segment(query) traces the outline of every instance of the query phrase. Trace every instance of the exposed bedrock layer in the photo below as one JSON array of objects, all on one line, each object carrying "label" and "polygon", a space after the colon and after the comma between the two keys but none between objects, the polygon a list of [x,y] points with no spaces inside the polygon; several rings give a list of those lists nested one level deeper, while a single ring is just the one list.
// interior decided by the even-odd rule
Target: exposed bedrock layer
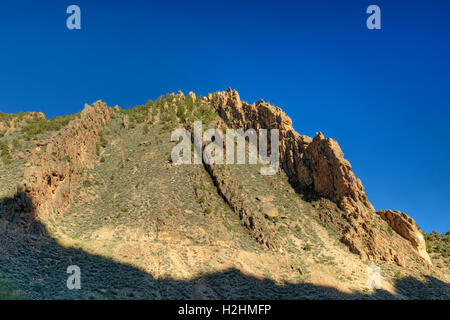
[{"label": "exposed bedrock layer", "polygon": [[35,218],[44,219],[55,213],[63,212],[69,205],[70,199],[70,192],[74,184],[78,182],[81,170],[85,167],[92,167],[96,158],[96,144],[100,134],[110,117],[112,110],[104,102],[98,101],[91,106],[86,105],[79,118],[73,120],[59,132],[47,140],[38,142],[36,147],[29,157],[29,166],[25,169],[23,182],[18,187],[18,192],[24,192],[32,202],[32,211]]},{"label": "exposed bedrock layer", "polygon": [[406,216],[402,221],[395,219],[398,226],[392,223],[392,219],[383,218],[387,215],[380,215],[390,226],[405,239],[396,240],[386,239],[374,226],[380,219],[365,194],[363,185],[351,170],[351,165],[346,159],[337,141],[326,137],[320,132],[313,138],[299,134],[293,129],[291,120],[281,109],[261,100],[253,104],[242,102],[237,92],[229,88],[227,91],[210,94],[208,99],[217,111],[220,116],[229,127],[247,129],[278,129],[280,137],[280,164],[295,188],[300,191],[329,199],[341,209],[346,222],[337,226],[342,234],[342,241],[349,246],[350,250],[360,255],[363,259],[389,261],[402,265],[406,263],[404,257],[408,260],[421,261],[424,265],[430,263],[430,259],[423,247],[425,242],[418,239],[419,245],[415,245],[404,232],[408,227],[402,227],[402,223],[406,223],[410,218]]},{"label": "exposed bedrock layer", "polygon": [[344,159],[344,155],[336,141],[330,138],[325,138],[322,133],[318,133],[314,139],[297,133],[293,128],[291,119],[279,108],[271,105],[261,100],[251,105],[241,101],[236,91],[230,89],[226,91],[209,95],[209,99],[225,122],[235,128],[252,129],[279,129],[280,137],[280,158],[281,166],[290,179],[293,185],[303,191],[309,191],[332,200],[343,210],[350,213],[355,212],[363,214],[375,211],[366,196],[361,181],[352,173],[350,163]]},{"label": "exposed bedrock layer", "polygon": [[425,240],[417,225],[413,219],[404,213],[399,211],[387,210],[383,210],[376,213],[391,226],[391,228],[395,231],[400,235],[410,242],[411,244],[427,262],[431,264],[431,260],[427,252]]},{"label": "exposed bedrock layer", "polygon": [[[391,261],[400,265],[406,265],[411,261],[416,261],[426,264],[430,263],[423,238],[413,220],[405,214],[386,211],[377,214],[365,195],[361,181],[355,177],[337,142],[319,133],[313,138],[298,134],[293,128],[291,119],[280,109],[261,100],[251,105],[241,101],[236,91],[229,89],[227,91],[210,94],[207,99],[216,109],[224,123],[233,128],[254,129],[279,129],[280,139],[280,163],[294,187],[301,192],[328,199],[336,204],[340,210],[338,220],[333,210],[322,210],[321,218],[341,232],[341,241],[349,246],[350,250],[369,260]],[[24,173],[24,181],[19,184],[16,197],[2,204],[12,207],[13,211],[22,213],[20,223],[23,224],[26,217],[45,219],[56,213],[62,213],[70,205],[71,189],[79,182],[81,170],[86,167],[92,167],[96,160],[96,145],[100,134],[114,110],[101,101],[97,101],[92,106],[86,105],[80,116],[72,121],[49,139],[37,142],[37,146],[29,155],[29,164]],[[235,196],[236,184],[227,173],[226,167],[205,165],[221,194],[231,207],[240,217],[243,225],[250,230],[255,240],[276,251],[279,247],[275,231],[265,219],[254,213],[246,201]],[[402,237],[387,237],[379,228],[388,225]],[[124,117],[124,128],[128,125],[128,119]],[[195,96],[190,93],[189,97],[195,101]],[[185,99],[184,95],[176,95],[181,99]]]},{"label": "exposed bedrock layer", "polygon": [[[249,202],[244,195],[239,192],[239,183],[233,179],[226,166],[226,165],[209,164],[205,162],[202,164],[211,177],[218,192],[231,209],[238,215],[242,226],[248,229],[251,235],[257,242],[271,250],[276,251],[280,250],[280,244],[277,238],[277,233],[273,225],[266,220]],[[187,127],[191,134],[192,142],[194,142],[195,133],[192,124],[188,122]],[[203,152],[206,144],[203,142],[201,152],[199,149],[199,154]]]}]

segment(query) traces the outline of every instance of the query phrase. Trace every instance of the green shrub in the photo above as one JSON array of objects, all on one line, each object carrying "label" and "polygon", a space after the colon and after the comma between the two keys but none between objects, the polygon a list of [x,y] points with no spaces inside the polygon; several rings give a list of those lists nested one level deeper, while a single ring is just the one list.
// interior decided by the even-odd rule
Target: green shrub
[{"label": "green shrub", "polygon": [[387,232],[388,232],[390,236],[393,236],[394,233],[392,228],[390,227],[392,226],[388,226],[387,228]]},{"label": "green shrub", "polygon": [[186,117],[186,109],[183,103],[184,102],[179,102],[177,108],[177,112],[176,114],[178,118],[181,122],[185,122],[184,121]]},{"label": "green shrub", "polygon": [[26,139],[28,140],[37,138],[37,135],[53,131],[59,131],[63,127],[67,125],[70,121],[76,118],[79,114],[73,114],[65,116],[58,117],[54,117],[49,120],[41,118],[37,118],[27,121],[27,124],[23,127],[21,131],[25,136]]},{"label": "green shrub", "polygon": [[85,180],[83,183],[83,185],[86,189],[87,188],[92,186],[92,184],[89,180]]},{"label": "green shrub", "polygon": [[14,139],[13,142],[13,147],[15,150],[19,150],[21,147],[20,142],[16,139]]},{"label": "green shrub", "polygon": [[108,142],[107,141],[103,134],[101,134],[99,138],[100,140],[100,145],[101,147],[106,148]]},{"label": "green shrub", "polygon": [[18,290],[13,286],[11,282],[1,279],[0,280],[0,300],[24,300],[29,298],[26,294],[25,292]]},{"label": "green shrub", "polygon": [[10,164],[12,160],[12,158],[9,149],[8,143],[5,141],[0,141],[0,156],[4,164]]},{"label": "green shrub", "polygon": [[303,249],[306,251],[311,251],[312,248],[310,244],[306,244]]}]

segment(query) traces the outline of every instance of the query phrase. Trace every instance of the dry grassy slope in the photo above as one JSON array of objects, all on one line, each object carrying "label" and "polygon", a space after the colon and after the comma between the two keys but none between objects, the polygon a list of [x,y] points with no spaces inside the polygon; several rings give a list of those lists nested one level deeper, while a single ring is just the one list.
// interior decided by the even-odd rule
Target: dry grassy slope
[{"label": "dry grassy slope", "polygon": [[[448,286],[437,280],[424,279],[424,274],[445,280],[443,271],[401,268],[389,263],[381,263],[382,277],[382,290],[375,293],[365,290],[366,268],[370,263],[364,262],[341,242],[339,233],[321,220],[321,214],[326,206],[339,220],[339,209],[330,201],[305,201],[301,195],[294,192],[285,175],[260,176],[258,166],[237,165],[227,168],[231,177],[238,182],[236,192],[250,201],[253,213],[265,221],[265,226],[275,232],[281,250],[269,250],[257,243],[248,229],[243,226],[238,216],[222,198],[208,173],[202,165],[172,165],[168,159],[174,143],[170,142],[170,132],[162,121],[153,124],[135,123],[126,130],[123,126],[124,112],[116,111],[103,132],[96,162],[92,169],[83,170],[80,183],[71,190],[70,209],[63,214],[53,216],[44,222],[51,237],[39,239],[11,228],[9,222],[0,220],[0,277],[10,286],[18,288],[14,294],[21,296],[24,291],[30,298],[274,298],[441,298],[449,295]],[[1,166],[0,198],[10,196],[14,189],[11,185],[20,179],[25,161],[14,155],[12,164]],[[84,272],[83,290],[72,292],[65,288],[65,269],[68,264],[79,264]],[[263,208],[268,202],[278,210],[278,219],[264,219]],[[423,280],[425,284],[411,280],[410,285],[400,285],[402,278]],[[400,237],[395,233],[391,235],[381,220],[379,227],[387,236]],[[24,142],[29,148],[32,142]]]},{"label": "dry grassy slope", "polygon": [[[267,177],[260,176],[256,167],[236,165],[230,170],[241,178],[242,190],[257,207],[256,196],[273,197],[282,217],[279,222],[268,222],[276,227],[284,248],[283,253],[267,250],[257,244],[246,229],[240,225],[238,216],[233,212],[218,194],[209,176],[202,166],[172,166],[169,159],[173,145],[167,132],[161,134],[161,125],[157,124],[151,127],[149,132],[144,135],[143,124],[128,130],[121,129],[121,118],[111,121],[103,134],[108,146],[98,155],[101,160],[93,170],[84,172],[83,185],[75,192],[70,212],[50,221],[50,229],[63,243],[78,246],[91,253],[110,257],[116,261],[133,265],[149,273],[157,279],[171,278],[188,280],[200,275],[235,268],[248,275],[263,279],[272,279],[278,283],[288,282],[293,283],[310,282],[316,285],[332,286],[347,292],[364,290],[366,266],[314,219],[314,208],[295,193],[283,176]],[[312,247],[310,251],[303,250],[307,243]],[[385,288],[392,288],[386,280]],[[214,292],[214,287],[208,290]]]}]

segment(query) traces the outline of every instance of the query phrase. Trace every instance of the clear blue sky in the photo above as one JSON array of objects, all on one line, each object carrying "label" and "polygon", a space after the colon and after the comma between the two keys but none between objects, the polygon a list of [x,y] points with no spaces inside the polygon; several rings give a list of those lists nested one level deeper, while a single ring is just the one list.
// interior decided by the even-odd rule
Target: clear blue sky
[{"label": "clear blue sky", "polygon": [[[336,1],[194,1],[24,1],[0,1],[0,110],[4,112],[43,111],[48,116],[68,114],[79,111],[83,105],[101,99],[111,105],[127,107],[146,102],[168,92],[192,91],[202,95],[231,87],[238,90],[242,99],[251,102],[261,98],[283,108],[293,120],[295,129],[300,133],[312,136],[318,131],[338,140],[355,173],[362,181],[370,200],[376,208],[401,210],[412,216],[424,230],[445,232],[450,229],[450,171],[448,166],[450,129],[450,2],[445,0],[373,1],[344,0]],[[82,15],[82,30],[71,31],[66,28],[66,7],[71,4],[80,5]],[[365,9],[372,3],[381,7],[381,30],[367,30]]]}]

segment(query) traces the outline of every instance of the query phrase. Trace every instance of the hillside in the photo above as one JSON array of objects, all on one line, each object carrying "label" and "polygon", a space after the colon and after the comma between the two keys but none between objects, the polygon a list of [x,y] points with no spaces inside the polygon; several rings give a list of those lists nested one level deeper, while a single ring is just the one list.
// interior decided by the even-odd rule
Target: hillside
[{"label": "hillside", "polygon": [[[261,100],[253,104],[243,102],[236,91],[230,89],[203,97],[190,93],[170,94],[130,109],[108,107],[102,100],[87,106],[78,114],[47,120],[42,113],[0,114],[0,298],[61,299],[450,299],[450,279],[448,254],[448,237],[423,234],[412,218],[401,212],[390,210],[376,211],[366,197],[361,180],[354,175],[337,142],[319,133],[313,138],[299,134],[293,129],[291,120],[281,109]],[[210,165],[206,164],[178,165],[171,162],[171,152],[176,143],[170,139],[173,129],[181,127],[191,129],[195,120],[201,120],[205,128],[280,129],[280,170],[274,175],[260,175],[261,164]],[[78,265],[82,273],[82,289],[70,291],[66,287],[68,265]],[[374,264],[381,268],[381,288],[377,290],[366,289],[367,267]]]}]

